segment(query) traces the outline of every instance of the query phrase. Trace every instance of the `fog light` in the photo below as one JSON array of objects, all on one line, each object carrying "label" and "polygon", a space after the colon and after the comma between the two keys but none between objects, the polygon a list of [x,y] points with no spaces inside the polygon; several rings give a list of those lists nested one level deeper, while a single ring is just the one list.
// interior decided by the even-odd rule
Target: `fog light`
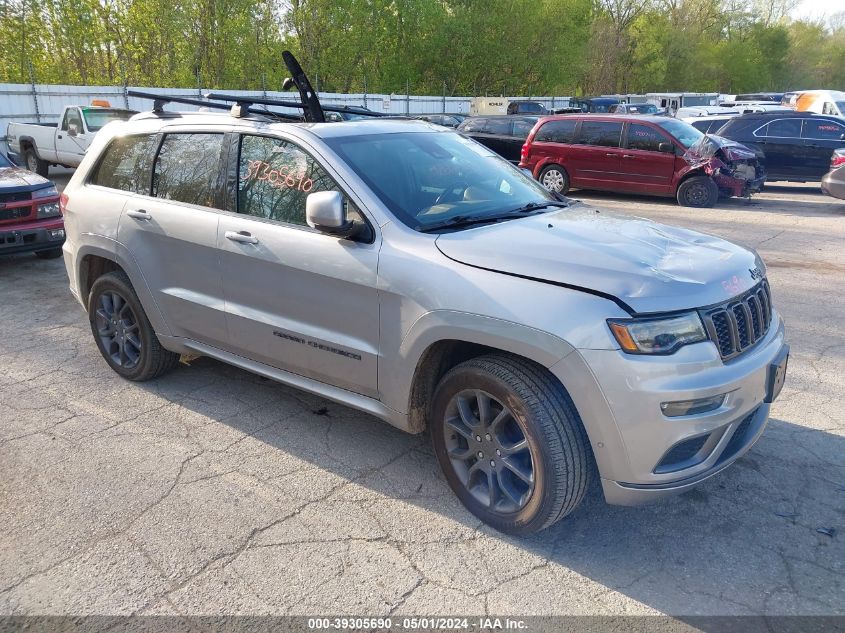
[{"label": "fog light", "polygon": [[662,414],[668,417],[674,417],[699,414],[715,410],[722,406],[724,402],[726,394],[720,394],[715,396],[691,400],[667,402],[662,402],[660,406]]},{"label": "fog light", "polygon": [[65,237],[65,233],[64,229],[55,229],[49,231],[50,238],[53,240],[63,239]]},{"label": "fog light", "polygon": [[37,213],[37,219],[42,219],[52,217],[57,217],[61,215],[61,214],[58,202],[52,202],[54,203],[43,204],[38,206]]}]

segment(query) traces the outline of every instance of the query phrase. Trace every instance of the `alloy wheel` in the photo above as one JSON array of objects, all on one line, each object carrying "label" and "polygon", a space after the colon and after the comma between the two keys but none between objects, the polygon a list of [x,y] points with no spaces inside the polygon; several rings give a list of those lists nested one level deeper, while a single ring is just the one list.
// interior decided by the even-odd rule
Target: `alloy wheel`
[{"label": "alloy wheel", "polygon": [[106,355],[118,366],[125,369],[130,369],[136,366],[141,357],[142,349],[139,323],[137,317],[129,304],[123,296],[117,292],[110,290],[100,295],[96,312],[96,327],[99,338]]},{"label": "alloy wheel", "polygon": [[489,393],[479,390],[462,390],[451,399],[446,409],[443,430],[447,453],[458,479],[472,496],[491,511],[503,514],[516,513],[527,504],[535,488],[535,472],[534,461],[523,426],[509,408]]}]

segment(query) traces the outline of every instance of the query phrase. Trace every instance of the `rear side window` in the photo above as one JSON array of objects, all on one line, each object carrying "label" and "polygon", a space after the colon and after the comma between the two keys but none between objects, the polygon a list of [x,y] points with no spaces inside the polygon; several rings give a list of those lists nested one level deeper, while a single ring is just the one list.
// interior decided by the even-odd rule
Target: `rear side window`
[{"label": "rear side window", "polygon": [[534,125],[533,121],[518,120],[513,122],[513,136],[517,138],[526,139]]},{"label": "rear side window", "polygon": [[628,130],[627,143],[627,147],[632,150],[651,151],[658,152],[660,142],[668,142],[668,139],[655,129],[646,125],[638,124],[631,124]]},{"label": "rear side window", "polygon": [[306,225],[305,210],[307,196],[313,192],[339,190],[335,182],[313,158],[297,146],[281,139],[261,136],[243,135],[242,139],[239,160],[238,201],[238,212],[245,214],[295,225]]},{"label": "rear side window", "polygon": [[801,120],[796,118],[790,119],[780,119],[772,121],[755,135],[757,136],[783,138],[799,138],[801,134]]},{"label": "rear side window", "polygon": [[500,135],[511,135],[511,129],[512,119],[489,119],[484,129],[485,133]]},{"label": "rear side window", "polygon": [[467,119],[462,125],[461,131],[472,132],[481,132],[484,128],[487,122],[487,119]]},{"label": "rear side window", "polygon": [[543,142],[570,143],[574,142],[577,120],[560,120],[558,121],[549,121],[542,126],[535,137],[535,141]]},{"label": "rear side window", "polygon": [[155,149],[156,134],[130,136],[114,138],[104,152],[89,181],[91,184],[134,193],[148,195],[150,191],[152,157]]},{"label": "rear side window", "polygon": [[619,147],[621,138],[622,127],[623,123],[592,121],[583,121],[581,127],[578,139],[579,144],[609,147]]},{"label": "rear side window", "polygon": [[824,140],[840,140],[845,132],[845,127],[831,120],[826,120],[804,119],[804,123],[802,135],[802,138]]},{"label": "rear side window", "polygon": [[185,203],[215,208],[218,189],[217,185],[223,141],[223,134],[215,133],[174,133],[165,136],[155,161],[153,177],[153,196]]}]

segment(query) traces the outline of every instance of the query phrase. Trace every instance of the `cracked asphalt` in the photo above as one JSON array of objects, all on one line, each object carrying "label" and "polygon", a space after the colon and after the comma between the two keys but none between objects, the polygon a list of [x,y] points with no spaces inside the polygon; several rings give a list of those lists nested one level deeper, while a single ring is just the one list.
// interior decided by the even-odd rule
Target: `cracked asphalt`
[{"label": "cracked asphalt", "polygon": [[843,285],[845,277],[845,203],[822,197],[813,187],[772,186],[751,201],[723,201],[717,209],[693,211],[664,200],[596,194],[577,195],[599,206],[704,230],[758,248],[767,263],[775,303],[786,319],[792,352],[787,382],[763,438],[743,460],[686,495],[639,509],[605,506],[595,488],[576,513],[532,539],[510,538],[486,528],[460,506],[440,474],[427,437],[406,435],[368,416],[208,359],[199,359],[154,382],[134,385],[110,371],[97,353],[84,313],[69,295],[63,263],[26,256],[0,257],[0,614],[270,614],[719,615],[845,614],[845,351]]}]

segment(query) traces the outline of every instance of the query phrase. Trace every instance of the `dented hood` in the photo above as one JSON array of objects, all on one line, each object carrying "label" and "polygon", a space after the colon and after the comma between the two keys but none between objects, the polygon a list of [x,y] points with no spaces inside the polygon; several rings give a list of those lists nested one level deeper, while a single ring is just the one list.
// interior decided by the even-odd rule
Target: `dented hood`
[{"label": "dented hood", "polygon": [[764,271],[763,263],[753,251],[712,236],[656,223],[645,219],[600,212],[581,203],[575,203],[570,207],[557,211],[441,235],[436,239],[436,245],[445,256],[464,264],[503,273],[576,288],[614,299],[629,311],[640,313],[662,312],[702,307],[721,302],[739,294],[755,285]]},{"label": "dented hood", "polygon": [[0,168],[0,189],[7,191],[22,191],[39,188],[50,184],[49,180],[35,173],[19,167],[9,167],[5,168]]},{"label": "dented hood", "polygon": [[721,152],[722,157],[727,161],[752,160],[756,158],[754,151],[739,143],[725,138],[714,135],[705,135],[685,152],[684,159],[693,166],[703,161],[707,161]]}]

